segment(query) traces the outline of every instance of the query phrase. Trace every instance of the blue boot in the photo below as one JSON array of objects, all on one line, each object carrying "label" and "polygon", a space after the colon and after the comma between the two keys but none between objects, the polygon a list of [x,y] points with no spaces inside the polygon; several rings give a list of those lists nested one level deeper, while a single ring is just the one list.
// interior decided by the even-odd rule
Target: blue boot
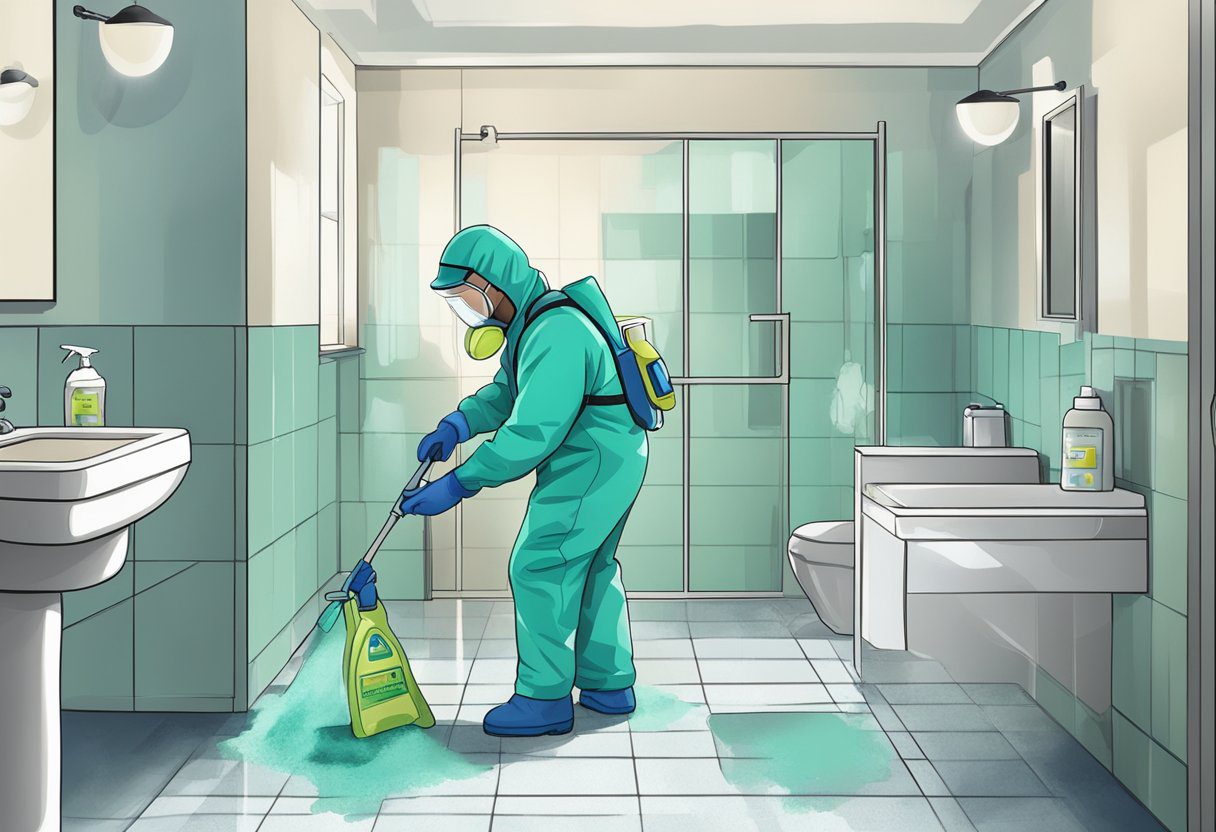
[{"label": "blue boot", "polygon": [[623,689],[606,691],[581,690],[579,704],[584,707],[603,714],[614,715],[628,714],[634,711],[636,707],[636,702],[633,687]]},{"label": "blue boot", "polygon": [[570,695],[557,700],[536,699],[514,694],[508,702],[489,711],[483,719],[483,729],[489,736],[528,737],[550,734],[565,734],[572,730],[574,720],[572,699]]}]

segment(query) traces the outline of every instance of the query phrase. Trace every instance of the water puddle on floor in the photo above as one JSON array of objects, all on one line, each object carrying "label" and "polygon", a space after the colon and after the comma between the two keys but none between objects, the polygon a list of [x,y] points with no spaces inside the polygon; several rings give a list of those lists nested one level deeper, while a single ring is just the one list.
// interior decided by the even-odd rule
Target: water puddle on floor
[{"label": "water puddle on floor", "polygon": [[641,732],[657,732],[671,730],[688,730],[696,728],[704,729],[704,724],[689,724],[696,722],[695,716],[698,712],[708,714],[706,706],[686,702],[670,692],[654,687],[640,685],[635,687],[635,694],[637,702],[636,710],[629,718],[631,730]]},{"label": "water puddle on floor", "polygon": [[444,746],[448,733],[443,725],[427,730],[406,726],[360,740],[351,731],[341,671],[344,636],[341,626],[327,634],[317,633],[318,641],[285,693],[264,695],[250,711],[251,724],[243,733],[220,744],[219,749],[223,755],[308,779],[321,797],[313,804],[312,811],[339,813],[350,819],[375,815],[385,798],[422,790],[450,781],[471,778],[490,770],[490,766],[473,762]]},{"label": "water puddle on floor", "polygon": [[[846,796],[864,794],[870,785],[889,781],[895,772],[898,756],[884,732],[878,729],[870,715],[823,712],[805,713],[771,713],[712,714],[707,722],[718,746],[722,772],[726,779],[748,794],[801,795]],[[825,809],[825,801],[794,797],[785,802],[788,811],[808,811]]]}]

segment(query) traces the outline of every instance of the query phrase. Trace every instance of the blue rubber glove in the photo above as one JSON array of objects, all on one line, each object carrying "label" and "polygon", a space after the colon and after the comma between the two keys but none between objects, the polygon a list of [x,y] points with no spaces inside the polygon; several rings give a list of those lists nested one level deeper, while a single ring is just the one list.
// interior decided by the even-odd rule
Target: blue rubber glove
[{"label": "blue rubber glove", "polygon": [[403,515],[433,516],[445,512],[453,507],[463,498],[474,496],[478,492],[465,489],[456,477],[455,470],[435,481],[427,484],[407,498],[403,499],[399,507]]},{"label": "blue rubber glove", "polygon": [[420,462],[431,456],[442,462],[448,460],[457,445],[466,441],[470,438],[469,426],[463,413],[457,410],[442,419],[437,428],[422,439],[417,448],[417,457]]}]

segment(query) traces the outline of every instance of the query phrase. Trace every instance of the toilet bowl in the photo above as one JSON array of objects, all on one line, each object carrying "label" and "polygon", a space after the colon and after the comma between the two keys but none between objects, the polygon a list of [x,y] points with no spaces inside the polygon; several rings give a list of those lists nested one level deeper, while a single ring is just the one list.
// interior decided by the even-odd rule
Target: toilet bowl
[{"label": "toilet bowl", "polygon": [[788,543],[788,555],[795,576],[801,588],[811,602],[820,618],[833,631],[842,635],[851,635],[853,630],[854,523],[850,521],[825,521],[806,524],[795,529]]}]

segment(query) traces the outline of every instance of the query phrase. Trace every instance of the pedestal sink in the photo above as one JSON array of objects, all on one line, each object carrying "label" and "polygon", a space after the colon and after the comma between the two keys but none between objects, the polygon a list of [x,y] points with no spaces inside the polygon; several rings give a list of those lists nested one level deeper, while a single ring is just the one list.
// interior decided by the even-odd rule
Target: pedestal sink
[{"label": "pedestal sink", "polygon": [[15,832],[56,832],[60,827],[60,664],[62,592],[95,586],[113,577],[125,563],[129,526],[164,503],[178,487],[190,462],[189,434],[183,429],[126,428],[21,428],[0,436],[0,773],[0,829]]}]

